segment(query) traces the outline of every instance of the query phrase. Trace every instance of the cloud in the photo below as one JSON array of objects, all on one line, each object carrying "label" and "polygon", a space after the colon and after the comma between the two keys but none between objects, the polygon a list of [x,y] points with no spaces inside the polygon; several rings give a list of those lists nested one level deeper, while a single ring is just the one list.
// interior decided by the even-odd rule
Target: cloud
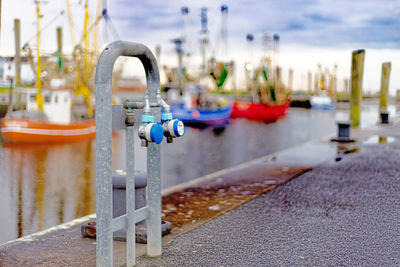
[{"label": "cloud", "polygon": [[[228,4],[229,8],[228,17],[228,25],[229,47],[246,48],[246,34],[251,33],[255,36],[254,45],[262,46],[262,35],[266,33],[272,34],[277,32],[281,37],[281,46],[292,45],[320,46],[329,48],[351,47],[400,48],[400,0],[387,0],[383,2],[379,0],[284,0],[243,0],[233,1],[211,0],[196,1],[178,0],[163,1],[149,0],[114,0],[108,2],[108,12],[117,31],[122,39],[153,44],[160,44],[171,47],[170,39],[185,35],[185,26],[181,11],[181,6],[187,6],[190,10],[191,33],[197,43],[200,29],[200,10],[203,6],[208,8],[209,29],[211,42],[216,42],[221,20],[220,9],[221,4]],[[12,18],[18,17],[22,10],[26,13],[21,24],[23,28],[22,38],[26,39],[31,36],[35,26],[31,23],[35,20],[34,4],[29,0],[17,0],[3,3],[5,12],[3,20],[2,43],[12,38]],[[65,3],[61,1],[51,2],[43,6],[44,24],[51,15],[65,8]],[[83,5],[77,5],[78,0],[72,0],[76,34],[81,32],[83,17]],[[65,29],[66,36],[70,36],[66,15],[62,24]],[[53,41],[44,43],[43,47],[50,46],[55,48],[55,38],[51,37]],[[97,1],[89,0],[89,4],[94,11]],[[51,35],[54,29],[50,28],[44,33]],[[17,8],[26,3],[26,11]],[[66,50],[70,45],[70,40],[66,38]]]},{"label": "cloud", "polygon": [[[400,3],[392,0],[386,1],[384,5],[380,0],[356,0],[352,1],[340,0],[323,1],[309,0],[301,0],[283,1],[273,0],[267,1],[248,0],[228,2],[229,8],[228,20],[229,24],[229,35],[232,43],[242,42],[242,46],[245,46],[245,37],[247,33],[253,33],[256,37],[255,43],[263,33],[280,33],[283,42],[294,44],[313,45],[328,47],[364,46],[379,47],[400,47],[400,43],[395,42],[398,37],[397,30],[400,25],[398,20],[400,8]],[[113,19],[122,25],[122,30],[125,36],[149,36],[148,32],[152,30],[156,34],[164,30],[170,33],[171,38],[184,34],[184,27],[183,18],[180,12],[182,6],[190,7],[190,13],[194,34],[198,34],[200,27],[200,9],[203,5],[208,7],[209,26],[211,38],[215,38],[220,21],[219,7],[224,1],[206,1],[202,2],[194,1],[140,1],[117,0],[110,8],[110,12],[116,14]]]},{"label": "cloud", "polygon": [[312,13],[314,14],[309,14],[305,16],[313,21],[313,22],[318,23],[338,23],[339,21],[339,19],[337,17],[329,16],[324,15],[320,13]]},{"label": "cloud", "polygon": [[307,28],[305,23],[304,22],[296,21],[292,21],[294,22],[289,22],[285,28],[282,30],[287,31],[301,31],[306,29]]},{"label": "cloud", "polygon": [[393,26],[400,25],[399,20],[400,22],[400,20],[394,17],[374,17],[369,19],[368,19],[367,23],[371,26],[385,26],[385,27],[389,26]]}]

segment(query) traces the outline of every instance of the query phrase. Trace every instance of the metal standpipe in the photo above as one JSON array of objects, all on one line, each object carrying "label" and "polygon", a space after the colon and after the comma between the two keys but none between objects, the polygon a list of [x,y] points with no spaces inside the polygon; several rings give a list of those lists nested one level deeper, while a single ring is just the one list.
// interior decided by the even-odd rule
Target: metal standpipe
[{"label": "metal standpipe", "polygon": [[[117,41],[110,44],[102,51],[97,64],[95,81],[96,87],[96,213],[97,235],[96,248],[97,266],[113,266],[113,232],[123,229],[127,229],[127,266],[134,266],[136,258],[135,251],[135,223],[146,220],[148,233],[147,248],[147,255],[151,257],[161,256],[161,172],[160,143],[164,135],[170,143],[173,137],[184,136],[184,125],[178,120],[173,120],[169,107],[160,96],[160,82],[158,66],[155,58],[149,49],[141,44],[122,41]],[[143,102],[128,102],[124,105],[112,105],[112,73],[114,64],[119,56],[137,57],[144,66],[147,83],[147,88]],[[113,219],[112,186],[112,130],[126,129],[126,214]],[[142,140],[142,145],[148,147],[147,156],[147,202],[145,207],[135,210],[134,130],[135,115],[134,109],[143,109],[142,123],[143,133],[138,135]],[[160,123],[150,123],[159,121],[162,116],[163,128]],[[161,107],[164,109],[161,117]]]}]

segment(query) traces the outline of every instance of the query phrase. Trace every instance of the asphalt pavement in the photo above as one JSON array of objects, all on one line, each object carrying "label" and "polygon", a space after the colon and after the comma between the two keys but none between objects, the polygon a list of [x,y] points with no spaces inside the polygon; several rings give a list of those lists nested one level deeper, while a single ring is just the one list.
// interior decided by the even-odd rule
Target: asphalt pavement
[{"label": "asphalt pavement", "polygon": [[143,256],[137,259],[137,266],[353,266],[400,266],[400,127],[391,125],[384,131],[387,143],[378,143],[379,136],[372,137],[352,153],[345,154],[329,161],[298,177],[195,229],[176,238],[169,243],[164,245],[162,258],[150,259]]}]

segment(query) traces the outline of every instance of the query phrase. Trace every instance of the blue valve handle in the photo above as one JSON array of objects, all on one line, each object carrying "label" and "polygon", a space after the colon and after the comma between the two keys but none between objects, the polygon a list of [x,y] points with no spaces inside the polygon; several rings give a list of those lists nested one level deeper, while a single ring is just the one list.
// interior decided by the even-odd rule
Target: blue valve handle
[{"label": "blue valve handle", "polygon": [[158,123],[153,125],[152,124],[150,131],[150,136],[151,140],[157,144],[160,144],[162,142],[163,138],[163,129],[160,123]]}]

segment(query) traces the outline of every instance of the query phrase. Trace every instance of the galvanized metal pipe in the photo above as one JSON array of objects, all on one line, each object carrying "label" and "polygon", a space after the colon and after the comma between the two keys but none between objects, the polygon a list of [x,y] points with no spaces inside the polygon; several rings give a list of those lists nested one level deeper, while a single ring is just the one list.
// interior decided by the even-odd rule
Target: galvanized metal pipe
[{"label": "galvanized metal pipe", "polygon": [[135,202],[135,184],[134,151],[134,126],[133,125],[126,127],[126,174],[126,203],[127,225],[127,266],[131,266],[135,265],[136,257],[136,235],[135,228],[136,230],[135,219],[135,209],[136,211]]},{"label": "galvanized metal pipe", "polygon": [[[135,102],[127,101],[123,106],[124,108],[137,109],[143,109],[145,105],[144,102]],[[161,105],[158,103],[149,103],[150,107],[158,107]]]},{"label": "galvanized metal pipe", "polygon": [[[113,65],[119,56],[137,57],[142,63],[145,69],[147,88],[145,99],[148,99],[148,103],[152,103],[157,102],[157,97],[160,93],[160,81],[158,67],[155,58],[149,49],[145,46],[141,44],[121,41],[117,41],[108,45],[100,55],[96,70],[96,188],[97,239],[96,244],[97,266],[112,266],[113,262],[112,223],[112,172],[111,168],[112,158],[112,102],[111,98],[112,76]],[[150,143],[148,149],[147,157],[148,179],[148,212],[147,216],[148,234],[148,255],[153,257],[161,255],[161,177],[160,148],[158,144]],[[160,108],[153,108],[149,112],[155,116],[155,120],[160,120]],[[130,256],[129,265],[134,255],[131,250]],[[129,188],[132,188],[132,182],[129,182]],[[145,103],[144,106],[151,107]],[[132,190],[128,190],[134,192],[134,185]],[[134,200],[127,203],[134,203]],[[127,198],[131,199],[131,194]],[[130,232],[135,231],[131,229]]]},{"label": "galvanized metal pipe", "polygon": [[[148,232],[147,255],[150,257],[156,257],[161,256],[161,209],[161,161],[160,146],[155,143],[151,142],[148,146],[147,157],[147,171],[148,175],[147,192],[147,199],[148,215],[147,226]],[[155,118],[156,121],[160,121],[160,108],[152,108],[152,114]]]},{"label": "galvanized metal pipe", "polygon": [[160,106],[162,106],[163,110],[163,112],[168,113],[170,112],[170,106],[162,99],[160,94],[157,94],[157,101]]}]

